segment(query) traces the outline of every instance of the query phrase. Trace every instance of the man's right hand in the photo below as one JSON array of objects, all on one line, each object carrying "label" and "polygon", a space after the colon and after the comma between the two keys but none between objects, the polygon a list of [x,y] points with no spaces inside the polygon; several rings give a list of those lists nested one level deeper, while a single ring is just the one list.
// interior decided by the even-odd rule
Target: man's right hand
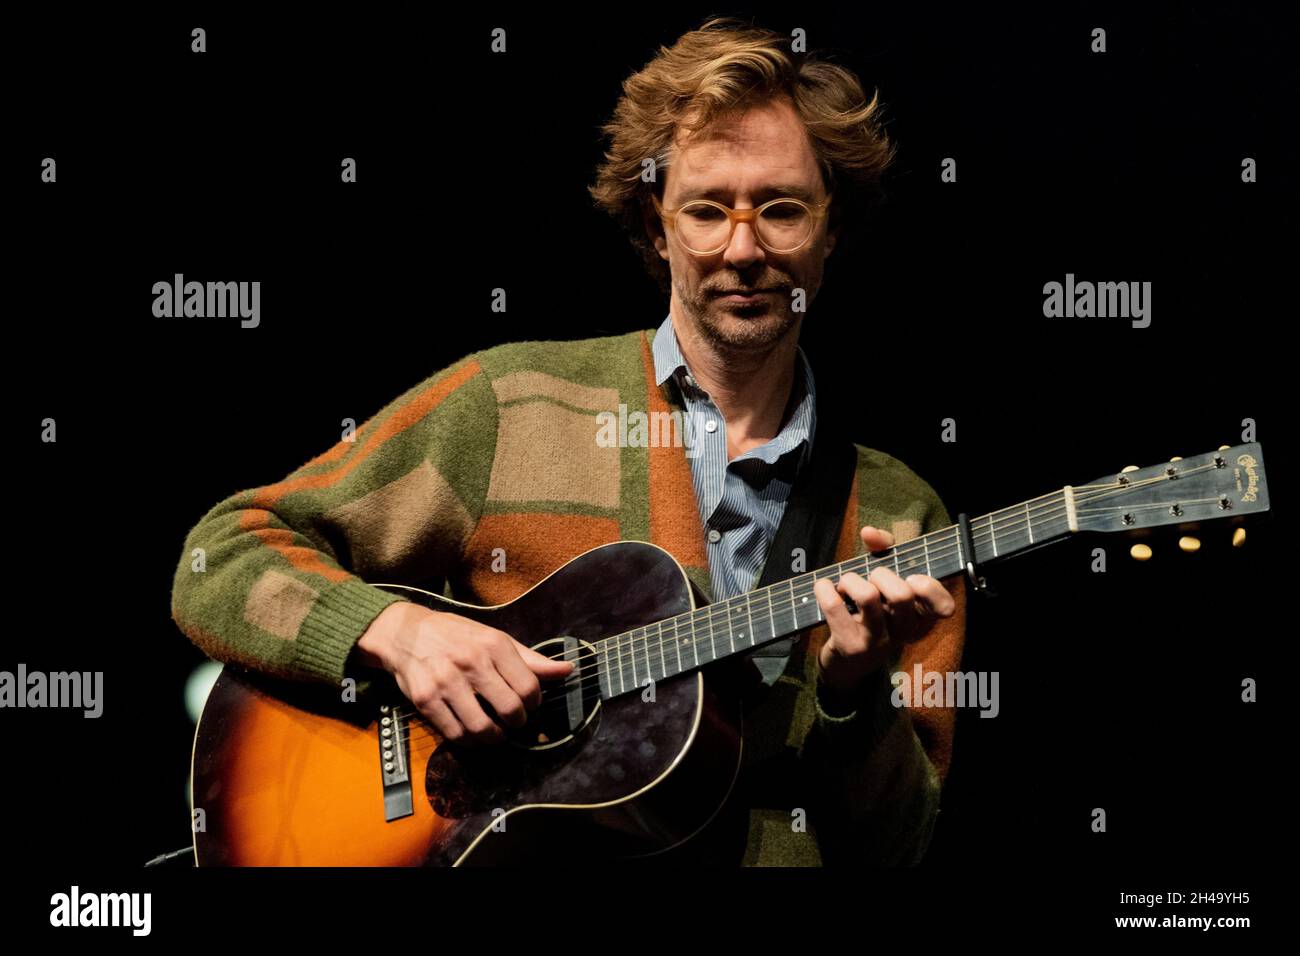
[{"label": "man's right hand", "polygon": [[527,721],[527,710],[535,710],[542,702],[540,680],[566,677],[575,665],[571,662],[553,660],[523,645],[504,632],[455,614],[430,610],[407,600],[385,607],[358,641],[356,655],[364,665],[381,668],[394,675],[399,688],[445,740],[500,744],[506,733],[487,713],[474,694],[481,695],[509,727],[518,728]]}]

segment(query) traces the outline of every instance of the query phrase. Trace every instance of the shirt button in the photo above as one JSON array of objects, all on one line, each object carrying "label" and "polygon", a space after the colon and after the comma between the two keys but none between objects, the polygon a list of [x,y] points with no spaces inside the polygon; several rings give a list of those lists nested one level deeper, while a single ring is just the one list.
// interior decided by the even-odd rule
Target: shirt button
[{"label": "shirt button", "polygon": [[716,420],[710,419],[705,422],[705,430],[710,433],[716,432],[718,426]]},{"label": "shirt button", "polygon": [[721,533],[715,529],[710,529],[708,533],[708,540],[713,543],[718,542],[721,538]]}]

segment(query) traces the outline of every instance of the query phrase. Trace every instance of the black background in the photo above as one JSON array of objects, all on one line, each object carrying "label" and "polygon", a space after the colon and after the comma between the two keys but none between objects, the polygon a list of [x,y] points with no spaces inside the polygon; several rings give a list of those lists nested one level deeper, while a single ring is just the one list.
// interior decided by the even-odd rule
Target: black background
[{"label": "black background", "polygon": [[[981,513],[1073,483],[1241,442],[1243,418],[1256,422],[1275,510],[1234,550],[1226,526],[1207,526],[1199,555],[1179,553],[1171,530],[1145,565],[1129,561],[1124,539],[1077,540],[989,571],[1000,597],[972,603],[964,668],[1000,672],[1001,715],[961,712],[939,830],[925,868],[949,906],[990,892],[988,913],[1060,892],[1084,926],[1109,923],[1118,890],[1261,888],[1290,826],[1278,778],[1286,769],[1278,723],[1290,707],[1283,652],[1293,638],[1281,522],[1290,510],[1288,392],[1295,299],[1296,153],[1281,106],[1296,86],[1288,61],[1294,24],[1267,7],[1228,11],[1208,4],[1004,12],[797,7],[548,9],[234,16],[211,12],[56,16],[11,23],[5,193],[10,244],[7,399],[19,422],[11,511],[10,627],[0,669],[105,671],[105,716],[93,721],[67,711],[4,711],[6,859],[36,874],[23,923],[44,924],[49,893],[77,883],[173,892],[169,921],[194,901],[176,880],[204,879],[251,906],[262,876],[199,877],[139,870],[145,859],[188,842],[187,778],[192,728],[183,708],[182,683],[202,657],[169,620],[170,583],[185,533],[209,506],[237,489],[272,482],[336,442],[344,417],[362,421],[399,393],[473,349],[522,338],[577,338],[657,326],[668,307],[624,239],[586,195],[622,78],[711,13],[742,13],[783,32],[798,27],[879,90],[899,153],[886,204],[834,257],[803,334],[819,383],[861,411],[856,440],[900,457],[934,486],[953,512]],[[200,280],[261,280],[262,324],[153,318],[151,285],[178,272]],[[1042,286],[1070,272],[1080,280],[1152,282],[1152,324],[1042,318]],[[508,54],[488,52],[492,27],[508,29]],[[339,182],[341,157],[357,159],[359,183]],[[1240,702],[1242,678],[1259,680],[1260,703]],[[191,27],[206,27],[208,53],[190,53]],[[58,184],[38,181],[43,157],[58,160]],[[490,312],[490,290],[508,289],[509,313]],[[1092,547],[1107,548],[1109,573],[1090,572]],[[958,183],[939,182],[940,160],[957,158]],[[35,437],[44,417],[58,420],[57,444]],[[1108,833],[1090,832],[1091,808],[1107,808]],[[1107,53],[1088,52],[1094,26],[1107,29]],[[1259,183],[1241,183],[1241,160],[1257,159]],[[940,441],[940,421],[956,418],[958,442]]]}]

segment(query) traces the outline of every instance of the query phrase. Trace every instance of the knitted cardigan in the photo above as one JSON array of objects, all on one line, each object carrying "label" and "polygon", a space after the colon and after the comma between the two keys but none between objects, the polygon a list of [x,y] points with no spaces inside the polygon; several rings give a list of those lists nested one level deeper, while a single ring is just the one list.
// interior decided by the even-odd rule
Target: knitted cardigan
[{"label": "knitted cardigan", "polygon": [[[599,412],[682,413],[673,390],[655,385],[650,330],[578,341],[510,343],[471,354],[397,397],[345,439],[279,481],[235,493],[210,509],[189,532],[174,578],[171,615],[189,639],[211,657],[290,679],[336,683],[365,674],[350,653],[374,617],[401,597],[371,586],[368,581],[438,586],[462,602],[494,605],[512,600],[567,561],[596,546],[619,540],[649,540],[670,552],[706,596],[710,589],[705,540],[684,447],[654,440],[615,448],[596,440]],[[815,661],[829,630],[822,624],[798,639],[782,676],[746,712],[742,775],[731,800],[706,833],[660,859],[727,865],[911,864],[920,861],[930,841],[951,756],[955,713],[950,708],[893,706],[891,671],[953,671],[959,668],[965,629],[965,588],[954,578],[947,583],[958,610],[865,682],[852,713],[833,717],[822,708]],[[857,445],[857,465],[835,554],[837,563],[865,552],[857,531],[866,524],[891,530],[899,542],[952,524],[933,489],[893,456]]]}]

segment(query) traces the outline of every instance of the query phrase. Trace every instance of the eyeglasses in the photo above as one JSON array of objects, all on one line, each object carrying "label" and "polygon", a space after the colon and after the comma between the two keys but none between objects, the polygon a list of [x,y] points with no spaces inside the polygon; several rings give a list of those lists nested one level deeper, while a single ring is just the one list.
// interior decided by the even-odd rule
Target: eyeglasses
[{"label": "eyeglasses", "polygon": [[771,253],[784,254],[796,251],[807,243],[813,234],[816,224],[825,216],[832,197],[819,204],[811,205],[798,199],[786,197],[774,199],[756,208],[735,209],[710,200],[692,200],[675,209],[665,209],[657,196],[652,193],[651,197],[659,215],[676,233],[683,246],[691,253],[702,256],[715,254],[729,246],[737,221],[750,224],[760,245]]}]

